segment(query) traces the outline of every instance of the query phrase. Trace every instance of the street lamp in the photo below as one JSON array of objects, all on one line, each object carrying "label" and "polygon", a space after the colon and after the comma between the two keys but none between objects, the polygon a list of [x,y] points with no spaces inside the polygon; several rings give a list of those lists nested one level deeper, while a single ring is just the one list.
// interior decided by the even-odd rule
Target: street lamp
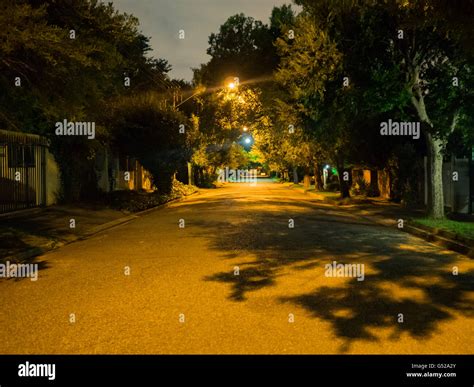
[{"label": "street lamp", "polygon": [[245,125],[243,128],[244,133],[245,132],[249,131],[248,130],[248,129]]},{"label": "street lamp", "polygon": [[227,77],[227,79],[225,81],[226,85],[229,90],[233,90],[237,88],[239,85],[239,78],[234,76],[230,76],[232,77]]},{"label": "street lamp", "polygon": [[[177,108],[182,105],[189,100],[200,94],[202,94],[207,91],[205,86],[201,86],[197,88],[195,93],[189,96],[189,97],[177,104],[174,103],[174,107]],[[226,86],[229,90],[233,90],[237,88],[238,84],[238,78],[234,77],[234,81],[229,82]]]}]

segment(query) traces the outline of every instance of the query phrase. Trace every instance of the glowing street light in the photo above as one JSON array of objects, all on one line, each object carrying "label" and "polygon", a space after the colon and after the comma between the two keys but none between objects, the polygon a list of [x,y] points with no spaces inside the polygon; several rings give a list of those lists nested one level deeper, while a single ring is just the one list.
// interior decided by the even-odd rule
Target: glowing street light
[{"label": "glowing street light", "polygon": [[249,131],[248,130],[248,129],[245,125],[243,128],[244,133],[245,132]]},{"label": "glowing street light", "polygon": [[247,138],[246,137],[244,141],[246,144],[250,144],[252,140],[248,137]]},{"label": "glowing street light", "polygon": [[232,90],[236,89],[239,85],[240,82],[238,77],[232,76],[231,76],[227,78],[225,82],[228,89]]}]

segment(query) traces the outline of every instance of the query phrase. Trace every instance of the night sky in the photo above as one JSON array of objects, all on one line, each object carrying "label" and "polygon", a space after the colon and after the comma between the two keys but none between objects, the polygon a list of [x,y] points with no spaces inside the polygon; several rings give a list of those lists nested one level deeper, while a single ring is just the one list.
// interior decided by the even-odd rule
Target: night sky
[{"label": "night sky", "polygon": [[[213,32],[218,32],[220,26],[231,16],[241,12],[267,24],[273,7],[291,3],[292,0],[143,0],[114,0],[114,5],[119,11],[134,14],[140,21],[140,28],[145,36],[151,37],[152,54],[154,57],[167,59],[173,68],[170,74],[172,78],[182,78],[188,81],[192,79],[192,68],[208,61],[209,57],[206,53],[208,46],[208,37]],[[185,32],[185,40],[178,39],[178,32],[182,28]]]}]

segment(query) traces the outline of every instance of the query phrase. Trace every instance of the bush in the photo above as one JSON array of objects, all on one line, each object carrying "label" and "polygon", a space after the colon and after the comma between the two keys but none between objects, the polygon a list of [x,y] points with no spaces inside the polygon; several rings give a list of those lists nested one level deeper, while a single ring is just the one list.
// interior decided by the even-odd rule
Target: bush
[{"label": "bush", "polygon": [[194,186],[185,184],[175,179],[174,178],[172,185],[172,194],[178,194],[182,196],[187,196],[196,192],[197,188]]},{"label": "bush", "polygon": [[118,210],[130,212],[137,212],[145,210],[191,194],[196,191],[196,187],[186,185],[174,179],[172,186],[172,190],[170,194],[160,194],[159,192],[133,191],[124,190],[111,192],[108,196],[108,205],[113,208]]},{"label": "bush", "polygon": [[353,182],[353,186],[351,188],[351,195],[358,195],[369,196],[371,189],[370,184],[366,182],[363,178],[363,177],[360,176],[356,178],[357,179]]},{"label": "bush", "polygon": [[186,143],[186,136],[176,130],[182,123],[186,123],[187,119],[182,113],[170,108],[163,108],[163,96],[155,92],[148,92],[143,94],[124,97],[111,106],[109,121],[113,143],[120,152],[136,159],[150,172],[154,184],[162,194],[172,195],[173,176],[176,171],[175,165],[181,165],[188,159],[189,153]]}]

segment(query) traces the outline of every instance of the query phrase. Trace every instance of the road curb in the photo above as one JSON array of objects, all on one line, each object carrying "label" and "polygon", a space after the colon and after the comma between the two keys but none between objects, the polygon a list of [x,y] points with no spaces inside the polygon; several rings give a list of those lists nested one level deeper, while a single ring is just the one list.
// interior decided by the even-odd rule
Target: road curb
[{"label": "road curb", "polygon": [[36,256],[52,251],[64,246],[78,241],[85,240],[98,233],[115,227],[129,222],[157,210],[165,208],[172,204],[183,201],[188,197],[198,193],[198,190],[190,194],[174,199],[167,202],[145,210],[111,221],[91,228],[79,235],[72,235],[61,241],[56,241],[52,243],[52,246],[44,247],[35,247],[19,253],[2,258],[1,261],[21,262],[35,257]]},{"label": "road curb", "polygon": [[474,240],[455,233],[449,231],[444,229],[431,227],[418,223],[415,218],[414,220],[409,220],[409,224],[414,227],[436,235],[456,242],[474,249]]},{"label": "road curb", "polygon": [[[328,200],[322,200],[323,202],[337,206],[342,209],[352,213],[363,219],[379,225],[391,228],[395,227],[399,230],[416,236],[434,244],[455,252],[465,255],[474,260],[474,244],[469,243],[470,241],[455,234],[443,230],[433,229],[426,226],[422,226],[410,224],[409,221],[405,223],[403,228],[397,227],[398,223],[396,220],[392,220],[375,216],[361,215],[344,206],[339,206],[335,203],[332,203]],[[305,192],[299,192],[308,195],[317,196],[317,194]],[[294,190],[296,189],[288,185],[288,188]]]},{"label": "road curb", "polygon": [[465,255],[474,260],[474,247],[467,244],[462,241],[451,238],[442,232],[442,236],[427,227],[424,229],[405,222],[402,228],[398,227],[398,222],[395,220],[391,220],[374,216],[357,215],[356,215],[379,225],[391,228],[395,228],[400,231],[408,233],[416,236],[427,241],[452,251]]},{"label": "road curb", "polygon": [[410,224],[404,226],[401,230],[419,237],[440,246],[467,256],[472,259],[474,259],[474,248],[460,241],[446,237],[446,236],[439,235],[434,232],[423,229]]},{"label": "road curb", "polygon": [[376,224],[391,228],[395,228],[400,231],[408,233],[416,236],[427,241],[452,251],[465,255],[474,260],[474,247],[467,244],[462,241],[451,238],[442,232],[442,236],[427,227],[425,229],[412,225],[407,222],[400,228],[397,221],[371,216],[357,215]]},{"label": "road curb", "polygon": [[394,220],[393,221],[383,218],[384,219],[378,217],[358,215],[359,216],[374,223],[391,228],[395,227],[397,230],[411,234],[439,246],[458,253],[465,255],[470,258],[474,259],[474,246],[471,246],[465,242],[462,237],[459,241],[447,235],[451,233],[444,233],[444,231],[439,231],[431,229],[427,227],[422,228],[409,223],[409,221],[404,224],[402,228],[398,227],[398,222]]}]

